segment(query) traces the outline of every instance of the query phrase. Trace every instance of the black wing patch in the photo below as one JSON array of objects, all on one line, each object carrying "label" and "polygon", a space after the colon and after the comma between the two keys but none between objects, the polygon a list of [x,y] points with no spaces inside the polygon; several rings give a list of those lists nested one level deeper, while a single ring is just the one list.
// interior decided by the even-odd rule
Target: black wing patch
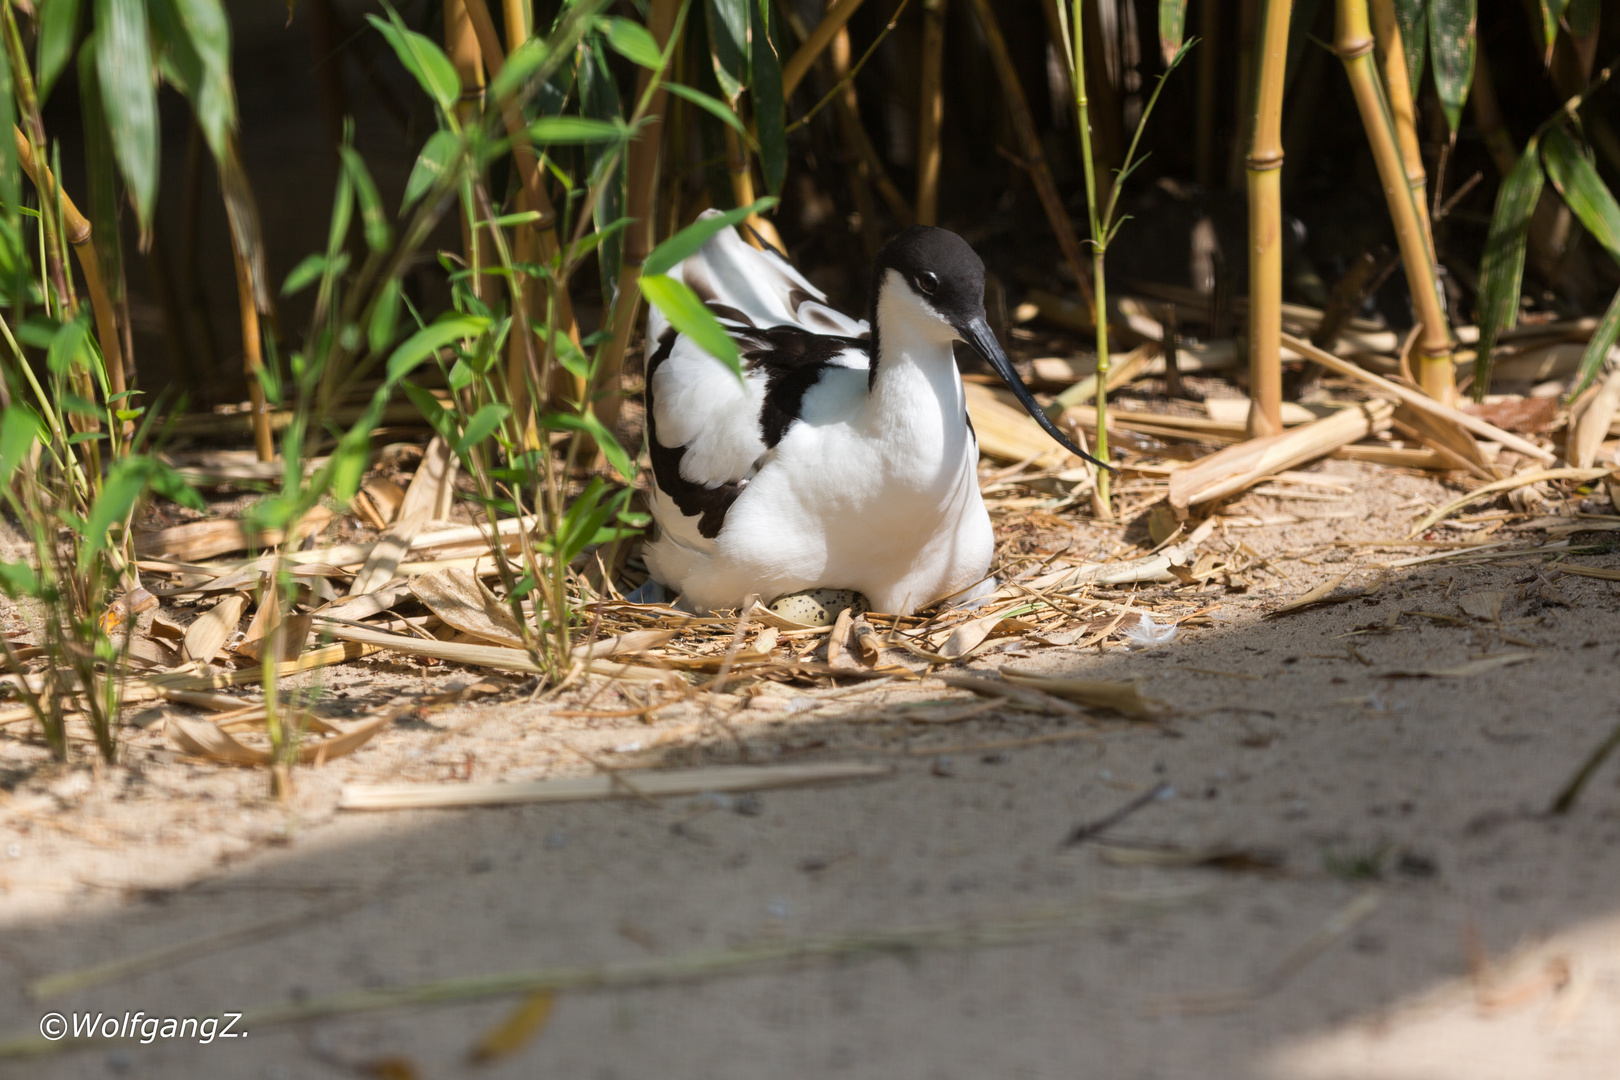
[{"label": "black wing patch", "polygon": [[746,481],[725,483],[714,487],[688,480],[681,474],[680,465],[686,451],[686,446],[666,447],[658,440],[653,384],[653,376],[657,369],[671,355],[678,334],[670,327],[660,338],[657,349],[648,361],[645,379],[645,409],[649,456],[657,487],[671,498],[684,516],[698,518],[698,532],[703,538],[712,539],[718,536],[730,507],[746,485]]},{"label": "black wing patch", "polygon": [[763,370],[766,376],[766,392],[760,416],[761,439],[768,448],[774,448],[801,414],[803,397],[818,381],[839,356],[850,350],[867,351],[867,342],[861,339],[810,332],[798,327],[784,325],[739,335],[740,350],[748,371]]}]

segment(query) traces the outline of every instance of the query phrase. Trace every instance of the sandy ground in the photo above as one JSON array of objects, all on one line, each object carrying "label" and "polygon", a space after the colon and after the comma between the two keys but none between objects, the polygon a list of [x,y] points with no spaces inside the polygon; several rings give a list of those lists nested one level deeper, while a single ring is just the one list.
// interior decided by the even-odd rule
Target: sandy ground
[{"label": "sandy ground", "polygon": [[[1234,581],[1138,589],[1134,603],[1212,607],[1211,620],[1154,649],[1021,646],[970,663],[1111,678],[1135,677],[1172,708],[1164,723],[1080,722],[1004,710],[948,724],[914,722],[901,703],[967,697],[938,685],[882,686],[799,710],[741,707],[723,729],[683,706],[638,719],[561,716],[517,686],[489,699],[419,712],[347,760],[303,771],[290,808],[268,800],[263,775],[152,755],[115,770],[45,767],[36,749],[0,739],[0,1039],[30,1037],[47,1013],[203,1017],[242,1012],[241,1039],[93,1040],[36,1058],[0,1057],[0,1075],[23,1077],[801,1077],[1095,1077],[1299,1080],[1467,1080],[1614,1077],[1620,1060],[1620,760],[1596,772],[1569,815],[1545,813],[1556,793],[1614,725],[1620,693],[1620,583],[1560,573],[1539,553],[1469,567],[1441,562],[1381,572],[1378,563],[1443,549],[1375,548],[1457,490],[1430,479],[1333,462],[1322,469],[1357,492],[1341,502],[1252,495],[1231,506],[1213,547],[1253,564]],[[754,795],[370,814],[335,810],[344,781],[512,779],[592,772],[587,758],[627,765],[868,760],[893,765],[884,779]],[[559,992],[545,1028],[505,1059],[473,1066],[469,1051],[519,1000],[509,996],[272,1022],[265,1011],[345,994],[553,967],[658,966],[691,953],[933,927],[901,951],[869,948],[656,984]],[[481,672],[367,659],[327,677],[339,703],[374,704],[479,681]],[[137,971],[35,1001],[26,988],[39,977],[190,945]],[[1265,613],[1345,570],[1358,599],[1267,619]],[[1164,783],[1174,791],[1078,845],[1064,839]],[[1570,564],[1619,567],[1604,533],[1577,533]],[[1391,677],[1519,652],[1525,662],[1441,677]],[[1490,534],[1519,548],[1548,542],[1548,533],[1511,522]],[[1496,621],[1464,614],[1468,596],[1504,592]],[[1121,531],[1081,522],[1077,542],[1107,550]],[[1494,528],[1489,520],[1432,535],[1462,541]],[[626,709],[612,690],[583,711]]]}]

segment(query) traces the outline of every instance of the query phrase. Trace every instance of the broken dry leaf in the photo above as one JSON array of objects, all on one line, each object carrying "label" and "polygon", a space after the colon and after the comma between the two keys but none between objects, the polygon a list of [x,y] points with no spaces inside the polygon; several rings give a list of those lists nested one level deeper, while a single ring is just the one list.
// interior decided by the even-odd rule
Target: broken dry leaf
[{"label": "broken dry leaf", "polygon": [[1315,587],[1299,597],[1268,613],[1262,617],[1270,618],[1305,608],[1318,603],[1347,601],[1364,596],[1364,591],[1360,590],[1337,596],[1330,595],[1349,577],[1351,572],[1344,572]]},{"label": "broken dry leaf", "polygon": [[[639,630],[612,637],[604,638],[588,644],[581,644],[572,648],[571,659],[578,660],[642,653],[663,646],[678,636],[678,631],[668,630]],[[773,636],[771,646],[762,650],[767,652],[775,645]]]},{"label": "broken dry leaf", "polygon": [[234,631],[247,603],[247,595],[234,593],[223,599],[193,622],[184,635],[182,651],[186,659],[207,663],[214,658]]},{"label": "broken dry leaf", "polygon": [[[269,752],[245,745],[215,724],[176,716],[169,718],[167,731],[174,744],[185,752],[223,763],[247,766],[266,766],[272,761]],[[333,738],[317,740],[306,738],[298,747],[298,762],[319,764],[352,753],[394,720],[410,710],[415,706],[385,712]]]},{"label": "broken dry leaf", "polygon": [[524,649],[521,630],[511,612],[482,582],[466,569],[453,568],[433,571],[415,578],[410,582],[410,589],[424,605],[448,625],[467,634],[504,647]]},{"label": "broken dry leaf", "polygon": [[1036,689],[1088,707],[1107,709],[1133,718],[1150,719],[1160,717],[1167,709],[1166,703],[1144,696],[1137,681],[1080,679],[1028,673],[1004,666],[1000,670],[1003,679],[1016,685]]},{"label": "broken dry leaf", "polygon": [[1459,600],[1459,607],[1466,614],[1478,619],[1491,622],[1499,622],[1501,610],[1507,596],[1506,592],[1498,590],[1482,590],[1467,594]]}]

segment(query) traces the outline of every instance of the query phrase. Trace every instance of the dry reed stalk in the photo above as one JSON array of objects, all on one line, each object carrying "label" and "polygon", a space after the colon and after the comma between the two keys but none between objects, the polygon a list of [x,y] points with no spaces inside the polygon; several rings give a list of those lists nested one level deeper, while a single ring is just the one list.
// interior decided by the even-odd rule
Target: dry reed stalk
[{"label": "dry reed stalk", "polygon": [[1426,175],[1415,125],[1415,107],[1394,0],[1371,0],[1371,17],[1389,103],[1408,182],[1420,218],[1429,237],[1431,248],[1433,243],[1426,196]]},{"label": "dry reed stalk", "polygon": [[1284,158],[1281,124],[1291,0],[1265,0],[1260,39],[1260,72],[1254,102],[1249,153],[1246,160],[1249,214],[1249,349],[1252,408],[1249,415],[1249,432],[1256,436],[1276,435],[1282,431],[1281,409],[1282,245],[1281,198],[1281,172]]},{"label": "dry reed stalk", "polygon": [[1254,439],[1230,447],[1171,474],[1168,497],[1171,508],[1183,513],[1190,507],[1231,496],[1279,472],[1291,469],[1387,428],[1394,409],[1386,402],[1377,401],[1344,409],[1330,417],[1272,436]]},{"label": "dry reed stalk", "polygon": [[789,98],[809,71],[810,65],[826,49],[864,0],[838,0],[829,7],[821,21],[808,36],[803,36],[803,42],[783,68],[782,76],[784,100]]},{"label": "dry reed stalk", "polygon": [[1374,58],[1367,0],[1337,0],[1335,50],[1345,67],[1381,180],[1398,241],[1409,286],[1422,329],[1415,347],[1420,386],[1435,400],[1448,405],[1456,398],[1450,332],[1441,299],[1433,251],[1407,177],[1388,104]]},{"label": "dry reed stalk", "polygon": [[940,140],[943,111],[942,69],[944,53],[947,0],[924,0],[921,78],[919,95],[918,172],[916,206],[917,223],[931,226],[937,224],[937,203],[940,166]]},{"label": "dry reed stalk", "polygon": [[1086,266],[1079,241],[1052,176],[1024,94],[1019,74],[1012,60],[989,0],[969,0],[983,32],[999,81],[1010,119],[1017,134],[1025,168],[1032,181],[1064,255],[1074,272],[1079,289],[1088,307],[1094,304],[1093,285]]},{"label": "dry reed stalk", "polygon": [[[597,415],[610,430],[615,426],[620,408],[619,383],[624,359],[640,308],[639,280],[644,262],[656,242],[656,204],[661,145],[664,137],[664,115],[669,96],[660,83],[651,100],[644,126],[627,148],[625,213],[632,221],[626,229],[616,296],[612,310],[611,338],[603,354],[600,371],[601,384],[606,392],[596,404]],[[681,7],[679,0],[651,0],[646,26],[660,49],[666,48]],[[644,98],[653,76],[643,68],[638,77],[635,101]]]},{"label": "dry reed stalk", "polygon": [[1285,334],[1281,340],[1284,346],[1344,377],[1365,383],[1392,397],[1464,429],[1481,438],[1500,443],[1503,447],[1545,463],[1556,460],[1552,453],[1520,437],[1400,384],[1381,377],[1321,349],[1304,340]]},{"label": "dry reed stalk", "polygon": [[[93,240],[93,226],[64,190],[58,187],[55,177],[49,167],[36,160],[30,142],[19,128],[13,126],[18,161],[39,193],[42,203],[56,203],[60,207],[65,238],[73,248],[85,280],[96,324],[97,336],[105,359],[110,391],[114,396],[127,390],[125,365],[115,308],[101,275],[99,256]],[[127,403],[120,402],[120,407],[127,407]]]}]

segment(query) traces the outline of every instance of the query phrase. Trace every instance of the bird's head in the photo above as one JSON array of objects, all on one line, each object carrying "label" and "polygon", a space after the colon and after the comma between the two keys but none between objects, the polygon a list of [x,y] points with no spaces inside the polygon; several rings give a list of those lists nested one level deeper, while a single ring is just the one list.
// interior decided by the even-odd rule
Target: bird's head
[{"label": "bird's head", "polygon": [[963,341],[981,355],[1006,383],[1032,418],[1065,449],[1095,464],[1113,469],[1076,446],[1049,418],[1022,381],[989,326],[983,302],[985,275],[983,262],[963,238],[945,229],[913,225],[891,240],[878,254],[874,273],[872,314],[874,328],[882,317],[881,335],[902,334],[940,343]]}]

